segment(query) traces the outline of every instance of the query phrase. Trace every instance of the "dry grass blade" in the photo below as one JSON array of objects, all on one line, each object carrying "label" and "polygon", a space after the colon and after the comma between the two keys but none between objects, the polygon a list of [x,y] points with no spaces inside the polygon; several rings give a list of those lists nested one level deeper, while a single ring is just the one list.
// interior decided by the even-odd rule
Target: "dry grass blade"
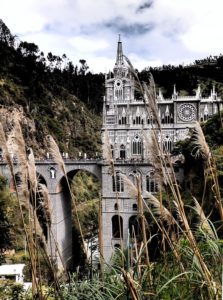
[{"label": "dry grass blade", "polygon": [[223,220],[223,213],[222,202],[219,183],[218,180],[218,175],[216,166],[214,158],[206,141],[201,127],[199,123],[197,121],[196,124],[192,138],[192,143],[194,146],[192,153],[194,153],[195,158],[196,157],[200,155],[202,156],[205,161],[206,159],[207,166],[207,170],[210,174],[213,181],[212,190],[214,192],[221,220],[222,222]]},{"label": "dry grass blade", "polygon": [[194,196],[193,198],[195,205],[195,210],[197,214],[199,217],[199,223],[201,227],[202,230],[206,233],[213,239],[215,239],[215,234],[212,229],[209,223],[207,218],[206,217],[202,208],[199,203]]},{"label": "dry grass blade", "polygon": [[123,56],[127,63],[128,64],[130,73],[131,73],[135,80],[134,85],[135,89],[142,95],[144,95],[143,87],[139,79],[138,75],[131,62],[128,58],[127,56],[123,55]]},{"label": "dry grass blade", "polygon": [[126,190],[128,191],[128,195],[133,198],[136,198],[138,195],[138,191],[136,187],[133,183],[127,176],[122,173],[119,173],[120,177],[123,179],[124,183],[125,187],[126,185]]},{"label": "dry grass blade", "polygon": [[204,159],[208,160],[211,154],[209,147],[205,139],[204,134],[200,125],[197,121],[195,124],[193,135],[192,138],[192,144],[194,147],[192,153],[193,153],[195,157],[198,157],[200,154]]},{"label": "dry grass blade", "polygon": [[112,150],[109,138],[107,129],[105,129],[103,137],[102,146],[102,151],[103,159],[110,163],[113,161],[112,152]]},{"label": "dry grass blade", "polygon": [[162,160],[160,156],[161,155],[157,140],[156,133],[153,131],[155,130],[151,130],[148,136],[144,131],[143,134],[145,146],[145,149],[147,149],[146,154],[147,157],[146,157],[152,165],[153,165],[157,180],[165,184],[167,183],[167,177],[166,173],[162,164]]},{"label": "dry grass blade", "polygon": [[41,243],[41,246],[45,248],[46,249],[47,249],[45,236],[44,236],[42,228],[40,224],[37,216],[35,211],[33,211],[33,221],[31,218],[31,220],[33,224],[31,224],[31,228],[35,228],[35,234],[38,238]]},{"label": "dry grass blade", "polygon": [[110,141],[107,129],[105,129],[102,139],[102,153],[103,159],[109,163],[110,167],[110,171],[114,176],[115,171],[114,170],[114,165],[112,149],[112,144],[111,146]]},{"label": "dry grass blade", "polygon": [[58,146],[54,139],[51,135],[49,135],[47,136],[47,140],[49,147],[49,151],[52,156],[54,160],[58,165],[61,169],[64,174],[66,174],[65,167],[65,165],[61,154]]},{"label": "dry grass blade", "polygon": [[7,144],[10,154],[11,152],[14,156],[16,153],[17,164],[18,162],[19,169],[21,176],[21,185],[20,187],[26,197],[28,189],[27,184],[28,173],[27,162],[26,147],[25,142],[23,136],[21,127],[18,119],[16,118],[14,121],[14,126],[8,138]]},{"label": "dry grass blade", "polygon": [[31,186],[34,192],[36,192],[38,181],[37,182],[36,171],[35,160],[33,151],[30,147],[29,149],[28,160],[28,172],[29,180],[31,184]]},{"label": "dry grass blade", "polygon": [[165,207],[164,207],[156,197],[150,193],[146,192],[145,194],[146,196],[149,200],[150,204],[154,205],[153,206],[152,211],[153,209],[154,214],[165,220],[170,225],[177,223],[174,217],[173,217],[171,212]]},{"label": "dry grass blade", "polygon": [[46,185],[39,183],[38,185],[39,189],[38,192],[41,193],[44,201],[44,210],[46,215],[47,221],[47,225],[48,223],[49,227],[51,227],[52,221],[52,211],[51,204],[49,196],[48,190],[46,186]]},{"label": "dry grass blade", "polygon": [[3,157],[4,157],[10,169],[11,173],[12,175],[13,173],[13,165],[10,154],[8,148],[6,139],[4,131],[2,124],[1,122],[0,124],[0,142],[3,153]]},{"label": "dry grass blade", "polygon": [[152,113],[152,115],[157,124],[159,129],[161,128],[160,120],[159,116],[157,103],[156,100],[156,95],[155,84],[152,76],[150,73],[150,81],[148,86],[146,83],[143,83],[143,87],[144,93],[145,103],[148,105],[149,109]]},{"label": "dry grass blade", "polygon": [[147,135],[145,131],[143,131],[143,136],[145,148],[145,158],[149,160],[153,165],[156,163],[158,155],[157,154],[156,144],[154,143],[153,139],[153,135],[152,133],[148,135],[148,132]]},{"label": "dry grass blade", "polygon": [[132,277],[130,273],[125,271],[126,270],[122,269],[122,273],[127,286],[131,295],[132,299],[137,300],[141,299],[140,298],[138,294],[137,288],[138,286],[138,282],[135,281]]},{"label": "dry grass blade", "polygon": [[50,258],[48,254],[46,238],[45,237],[42,228],[40,224],[37,216],[35,210],[34,213],[32,223],[33,228],[35,228],[35,238],[38,242],[39,246],[40,246],[44,253],[46,258],[47,258],[47,262],[51,270],[52,274],[54,278],[54,282],[55,286],[58,291],[60,290],[60,287],[58,279],[54,265],[52,263]]},{"label": "dry grass blade", "polygon": [[179,220],[183,223],[183,217],[180,211],[178,203],[175,201],[173,201],[174,207],[175,205],[175,210]]}]

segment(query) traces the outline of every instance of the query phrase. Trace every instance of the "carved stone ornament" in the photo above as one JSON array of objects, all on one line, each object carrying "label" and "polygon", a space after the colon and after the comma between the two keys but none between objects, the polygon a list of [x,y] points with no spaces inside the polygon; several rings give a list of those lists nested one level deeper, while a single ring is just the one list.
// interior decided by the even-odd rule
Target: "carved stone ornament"
[{"label": "carved stone ornament", "polygon": [[179,119],[185,122],[189,122],[195,120],[196,118],[196,111],[197,113],[196,107],[192,104],[181,104],[178,108],[178,115]]},{"label": "carved stone ornament", "polygon": [[115,86],[117,89],[121,89],[123,85],[122,82],[122,80],[118,79],[115,81]]}]

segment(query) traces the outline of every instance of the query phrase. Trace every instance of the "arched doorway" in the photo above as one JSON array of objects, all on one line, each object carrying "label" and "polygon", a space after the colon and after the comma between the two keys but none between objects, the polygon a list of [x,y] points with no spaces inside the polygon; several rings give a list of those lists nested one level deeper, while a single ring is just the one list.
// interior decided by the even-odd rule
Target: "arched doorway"
[{"label": "arched doorway", "polygon": [[122,238],[123,236],[123,220],[121,216],[119,215],[114,215],[112,218],[112,237],[115,238]]}]

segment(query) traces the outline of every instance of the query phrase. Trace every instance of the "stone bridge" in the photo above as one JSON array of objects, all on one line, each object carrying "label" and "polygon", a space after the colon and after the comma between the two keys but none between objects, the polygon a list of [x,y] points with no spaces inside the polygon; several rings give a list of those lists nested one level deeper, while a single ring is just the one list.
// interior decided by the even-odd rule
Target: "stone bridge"
[{"label": "stone bridge", "polygon": [[[62,263],[58,252],[60,252],[62,258],[65,264],[68,268],[72,266],[72,225],[71,202],[70,194],[67,188],[67,184],[63,173],[59,166],[52,160],[46,160],[36,161],[36,168],[39,181],[47,186],[49,193],[51,203],[52,215],[52,222],[51,253],[60,268]],[[68,179],[72,179],[79,170],[86,171],[96,176],[101,184],[102,178],[102,174],[101,170],[102,162],[99,160],[77,160],[65,159],[65,168]],[[6,163],[0,161],[0,173],[7,178],[11,189],[13,189],[13,183],[9,169]],[[19,172],[19,167],[15,163],[14,168],[15,175]]]}]

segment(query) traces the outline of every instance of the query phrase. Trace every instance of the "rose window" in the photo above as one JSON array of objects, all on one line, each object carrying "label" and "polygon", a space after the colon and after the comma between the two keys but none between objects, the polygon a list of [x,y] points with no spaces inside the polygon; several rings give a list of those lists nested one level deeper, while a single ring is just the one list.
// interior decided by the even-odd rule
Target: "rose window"
[{"label": "rose window", "polygon": [[178,111],[178,115],[181,120],[187,122],[191,121],[195,119],[196,119],[196,109],[194,105],[190,104],[183,104],[179,106]]}]

